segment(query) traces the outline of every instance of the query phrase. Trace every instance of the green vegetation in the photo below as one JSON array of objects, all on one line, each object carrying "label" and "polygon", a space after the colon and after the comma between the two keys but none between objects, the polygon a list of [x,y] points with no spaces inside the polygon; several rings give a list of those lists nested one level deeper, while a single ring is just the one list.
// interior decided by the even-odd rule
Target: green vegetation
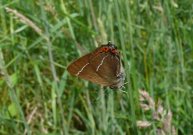
[{"label": "green vegetation", "polygon": [[[66,1],[60,0],[56,1],[52,0],[43,1],[39,0],[1,0],[0,3],[0,108],[0,134],[51,134],[110,135],[132,135],[136,134],[143,135],[177,134],[188,135],[193,134],[193,6],[191,0],[140,1],[128,0],[72,0]],[[116,44],[121,52],[122,58],[126,72],[126,81],[125,88],[121,90],[113,90],[106,88],[101,88],[97,85],[69,75],[66,69],[67,65],[74,60],[87,52],[91,51],[101,44],[107,43],[109,40]]]}]

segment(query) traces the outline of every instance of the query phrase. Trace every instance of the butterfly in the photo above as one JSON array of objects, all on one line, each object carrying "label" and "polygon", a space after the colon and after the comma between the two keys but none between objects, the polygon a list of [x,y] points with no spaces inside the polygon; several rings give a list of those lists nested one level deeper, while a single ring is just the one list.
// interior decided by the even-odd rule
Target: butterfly
[{"label": "butterfly", "polygon": [[120,53],[115,45],[110,42],[106,43],[108,44],[104,44],[97,48],[93,51],[79,58],[73,62],[67,67],[67,71],[72,75],[76,76],[89,81],[100,85],[109,87],[113,89],[118,89],[122,87],[124,83],[125,78],[125,74],[124,69],[122,65],[120,57]]}]

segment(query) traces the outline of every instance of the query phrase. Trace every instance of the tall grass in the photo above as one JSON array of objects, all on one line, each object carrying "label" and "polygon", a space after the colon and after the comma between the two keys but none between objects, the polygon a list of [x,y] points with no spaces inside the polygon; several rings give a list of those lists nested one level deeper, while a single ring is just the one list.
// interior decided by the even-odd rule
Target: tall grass
[{"label": "tall grass", "polygon": [[[56,2],[52,0],[45,1],[2,0],[0,3],[0,93],[1,97],[0,101],[0,134],[48,134],[96,134],[98,135],[125,134],[129,135],[138,134],[193,134],[193,58],[193,10],[191,1],[142,1],[120,0],[96,1],[91,0],[65,1],[61,0]],[[69,63],[75,59],[94,49],[101,44],[107,43],[109,41],[115,43],[119,49],[126,73],[126,82],[124,90],[111,90],[71,76],[67,73],[66,68]],[[166,130],[166,123],[168,123],[168,127],[173,127],[173,130]],[[138,89],[143,89],[148,93],[140,92]]]}]

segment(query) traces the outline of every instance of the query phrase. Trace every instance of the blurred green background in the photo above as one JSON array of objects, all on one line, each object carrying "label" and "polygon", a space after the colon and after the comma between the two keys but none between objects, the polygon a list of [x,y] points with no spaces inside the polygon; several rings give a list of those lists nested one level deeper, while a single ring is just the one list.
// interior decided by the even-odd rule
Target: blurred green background
[{"label": "blurred green background", "polygon": [[[110,135],[159,134],[171,134],[188,135],[193,134],[193,4],[191,0],[151,0],[147,1],[139,0],[71,0],[67,1],[63,0],[1,0],[0,3],[0,108],[0,134],[63,134]],[[113,90],[106,88],[101,88],[97,85],[69,75],[66,70],[67,65],[77,58],[91,51],[101,44],[105,44],[111,40],[119,48],[126,72],[126,81],[125,88],[121,90]],[[147,91],[151,97],[145,103],[148,108],[153,101],[154,107],[146,111],[142,105],[142,101],[146,100],[140,97],[139,89]],[[149,122],[149,126],[139,125],[139,120]],[[158,111],[160,119],[156,119],[154,113]],[[166,131],[166,127],[174,127],[171,129]],[[162,107],[160,107],[159,101],[161,101]],[[170,110],[172,115],[168,115]]]}]

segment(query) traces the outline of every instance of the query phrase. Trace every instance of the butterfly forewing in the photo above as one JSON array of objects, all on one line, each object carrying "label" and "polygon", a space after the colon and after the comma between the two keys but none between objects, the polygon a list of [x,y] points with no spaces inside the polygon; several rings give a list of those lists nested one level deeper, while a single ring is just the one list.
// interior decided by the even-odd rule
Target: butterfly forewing
[{"label": "butterfly forewing", "polygon": [[90,63],[90,59],[92,55],[92,53],[90,53],[88,54],[84,56],[83,56],[72,63],[67,67],[68,72],[73,75],[77,76],[83,79],[88,80],[94,83],[100,84],[104,86],[108,86],[109,84],[109,82],[107,81],[96,73],[94,69],[93,69],[91,65],[93,63]]}]

